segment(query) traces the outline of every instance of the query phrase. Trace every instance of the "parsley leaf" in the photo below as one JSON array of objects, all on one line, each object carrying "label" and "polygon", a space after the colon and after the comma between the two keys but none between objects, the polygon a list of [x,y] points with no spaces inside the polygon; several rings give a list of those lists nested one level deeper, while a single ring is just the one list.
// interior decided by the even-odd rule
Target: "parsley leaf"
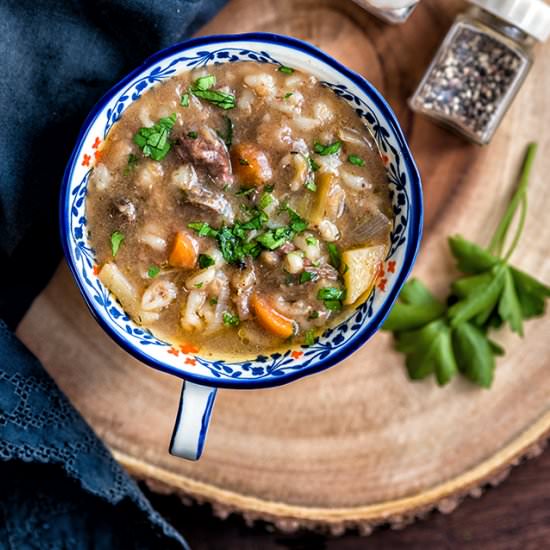
[{"label": "parsley leaf", "polygon": [[352,154],[348,156],[348,162],[353,165],[357,166],[362,167],[365,165],[365,161],[360,157],[356,155]]},{"label": "parsley leaf", "polygon": [[182,95],[180,99],[180,105],[184,107],[188,107],[190,103],[189,98],[189,93],[185,92],[187,93],[182,94]]},{"label": "parsley leaf", "polygon": [[305,332],[304,337],[304,344],[308,346],[313,345],[315,341],[315,331],[314,329],[310,329]]},{"label": "parsley leaf", "polygon": [[384,324],[383,329],[393,331],[396,349],[406,355],[406,366],[411,379],[423,378],[434,373],[439,384],[445,384],[458,372],[479,386],[487,388],[492,384],[497,357],[505,351],[488,337],[489,330],[507,324],[513,332],[523,335],[523,320],[545,313],[546,300],[550,297],[550,287],[509,265],[508,260],[518,241],[523,225],[522,220],[518,225],[508,251],[504,252],[507,233],[517,209],[521,206],[521,215],[524,219],[526,205],[525,196],[529,172],[531,168],[536,147],[533,143],[528,148],[518,186],[487,248],[482,247],[459,236],[450,237],[448,241],[451,252],[457,262],[457,268],[466,275],[457,279],[452,284],[447,306],[437,300],[419,281],[412,279],[404,285],[398,300]]},{"label": "parsley leaf", "polygon": [[318,273],[314,271],[309,271],[305,270],[300,273],[299,279],[299,283],[302,284],[313,281],[316,281],[319,277]]},{"label": "parsley leaf", "polygon": [[310,167],[313,172],[315,172],[319,170],[321,166],[311,157],[308,158],[308,159]]},{"label": "parsley leaf", "polygon": [[317,190],[317,186],[314,180],[312,179],[310,179],[305,182],[304,187],[308,190],[312,192],[314,192]]},{"label": "parsley leaf", "polygon": [[124,176],[128,176],[136,167],[139,161],[138,157],[135,154],[131,153],[128,157],[127,164],[123,172]]},{"label": "parsley leaf", "polygon": [[188,228],[195,230],[199,235],[199,236],[206,237],[216,238],[218,234],[218,231],[212,228],[208,223],[204,222],[192,222],[188,224]]},{"label": "parsley leaf", "polygon": [[291,68],[283,65],[281,65],[280,67],[279,65],[278,71],[282,73],[287,74],[289,75],[294,73],[294,69]]},{"label": "parsley leaf", "polygon": [[224,325],[230,327],[238,326],[240,324],[240,320],[238,316],[227,311],[225,311],[222,316]]},{"label": "parsley leaf", "polygon": [[125,238],[123,234],[119,231],[114,231],[112,234],[110,239],[111,243],[112,256],[115,257],[117,254],[119,250],[121,245]]},{"label": "parsley leaf", "polygon": [[333,243],[327,243],[327,247],[329,255],[331,265],[336,269],[340,269],[341,263],[341,255],[339,250],[337,246]]},{"label": "parsley leaf", "polygon": [[326,145],[322,145],[321,143],[317,142],[314,143],[314,152],[322,156],[325,156],[338,153],[341,148],[341,142],[339,141],[334,142],[334,143]]},{"label": "parsley leaf", "polygon": [[264,192],[261,196],[258,204],[259,208],[263,210],[273,203],[275,199],[274,199],[273,195],[269,192]]},{"label": "parsley leaf", "polygon": [[193,89],[196,90],[204,91],[208,90],[213,87],[216,83],[216,79],[214,75],[207,75],[201,77],[194,81],[193,85]]},{"label": "parsley leaf", "polygon": [[143,150],[143,155],[157,161],[162,161],[171,149],[171,144],[169,140],[170,132],[176,121],[177,115],[174,113],[168,117],[161,118],[154,126],[148,128],[144,127],[140,128],[134,136],[133,141]]},{"label": "parsley leaf", "polygon": [[149,278],[155,278],[160,272],[161,268],[157,265],[151,264],[148,269],[147,274]]},{"label": "parsley leaf", "polygon": [[200,268],[206,268],[211,266],[215,264],[215,260],[210,256],[205,254],[199,254],[198,261]]},{"label": "parsley leaf", "polygon": [[187,136],[192,139],[196,139],[198,137],[198,133],[195,131],[191,131],[187,133]]}]

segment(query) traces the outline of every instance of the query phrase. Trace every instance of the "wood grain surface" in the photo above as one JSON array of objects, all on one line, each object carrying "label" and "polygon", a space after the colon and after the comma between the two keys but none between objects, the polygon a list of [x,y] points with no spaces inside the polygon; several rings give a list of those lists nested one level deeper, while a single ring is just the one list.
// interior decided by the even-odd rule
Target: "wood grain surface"
[{"label": "wood grain surface", "polygon": [[[198,464],[170,457],[166,450],[178,402],[180,381],[134,361],[105,335],[86,310],[64,264],[19,327],[18,335],[33,350],[69,397],[132,474],[147,479],[154,489],[190,495],[211,502],[219,515],[237,510],[249,519],[264,518],[289,531],[300,526],[329,529],[337,534],[352,526],[368,534],[372,526],[389,520],[397,527],[435,507],[449,512],[461,497],[499,475],[548,434],[550,427],[550,317],[527,324],[525,341],[505,332],[497,336],[508,352],[499,363],[493,388],[486,392],[459,380],[440,390],[431,380],[413,384],[407,381],[400,356],[391,350],[389,336],[380,333],[342,365],[282,388],[250,391],[227,390],[219,391],[205,453]],[[509,197],[526,142],[538,139],[541,151],[549,150],[550,134],[546,129],[550,114],[550,43],[540,49],[532,72],[491,145],[484,149],[469,144],[409,112],[406,101],[455,15],[466,4],[452,0],[441,2],[425,0],[405,25],[394,27],[382,24],[348,0],[255,0],[233,0],[200,34],[260,30],[289,34],[312,42],[369,79],[382,92],[396,112],[409,139],[423,178],[426,208],[425,238],[414,274],[428,281],[435,292],[443,296],[454,270],[444,237],[457,231],[484,244],[489,237]],[[550,201],[547,185],[550,157],[540,154],[529,191],[530,211],[524,235],[513,262],[550,282],[550,225],[547,218]]]}]

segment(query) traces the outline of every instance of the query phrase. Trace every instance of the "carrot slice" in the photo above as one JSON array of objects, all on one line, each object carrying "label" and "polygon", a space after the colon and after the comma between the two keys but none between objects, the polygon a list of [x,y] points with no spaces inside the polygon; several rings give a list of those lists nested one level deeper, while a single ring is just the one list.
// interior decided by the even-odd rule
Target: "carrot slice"
[{"label": "carrot slice", "polygon": [[188,269],[194,268],[197,262],[198,254],[198,242],[186,232],[181,231],[177,232],[172,247],[169,258],[169,264],[173,266]]},{"label": "carrot slice", "polygon": [[266,153],[253,143],[242,143],[234,146],[231,152],[232,169],[235,174],[243,185],[252,187],[263,185],[272,178],[272,170]]},{"label": "carrot slice", "polygon": [[293,321],[280,313],[270,304],[268,300],[262,297],[257,294],[253,294],[251,298],[251,305],[258,321],[261,326],[270,332],[282,338],[289,338],[294,332],[294,328]]}]

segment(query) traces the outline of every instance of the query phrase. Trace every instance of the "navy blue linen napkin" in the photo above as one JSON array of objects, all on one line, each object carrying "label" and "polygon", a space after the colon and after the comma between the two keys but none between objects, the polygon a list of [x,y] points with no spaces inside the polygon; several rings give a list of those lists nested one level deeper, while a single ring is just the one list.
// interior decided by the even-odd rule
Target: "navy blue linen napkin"
[{"label": "navy blue linen napkin", "polygon": [[11,332],[38,293],[48,281],[61,257],[57,224],[57,195],[64,168],[86,113],[108,88],[152,53],[189,35],[218,11],[227,0],[50,0],[5,0],[0,3],[0,54],[2,73],[0,80],[0,549],[85,548],[186,548],[183,538],[154,511],[142,493],[114,459],[33,356]]}]

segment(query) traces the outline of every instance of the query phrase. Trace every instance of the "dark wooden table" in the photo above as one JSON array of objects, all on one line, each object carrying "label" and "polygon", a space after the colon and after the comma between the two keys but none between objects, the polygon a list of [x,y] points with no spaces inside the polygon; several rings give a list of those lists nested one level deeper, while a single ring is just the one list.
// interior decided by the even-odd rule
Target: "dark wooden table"
[{"label": "dark wooden table", "polygon": [[342,550],[362,549],[371,550],[432,550],[468,549],[477,550],[542,550],[550,547],[550,451],[511,470],[510,476],[497,487],[487,488],[485,494],[479,499],[468,498],[451,514],[432,513],[426,518],[399,531],[382,528],[365,538],[350,533],[338,538],[329,538],[313,533],[282,534],[274,531],[271,526],[263,524],[247,527],[240,517],[233,516],[223,520],[214,517],[208,505],[187,507],[175,496],[162,496],[145,490],[156,508],[170,520],[174,526],[184,534],[193,550],[307,550],[311,549]]}]

